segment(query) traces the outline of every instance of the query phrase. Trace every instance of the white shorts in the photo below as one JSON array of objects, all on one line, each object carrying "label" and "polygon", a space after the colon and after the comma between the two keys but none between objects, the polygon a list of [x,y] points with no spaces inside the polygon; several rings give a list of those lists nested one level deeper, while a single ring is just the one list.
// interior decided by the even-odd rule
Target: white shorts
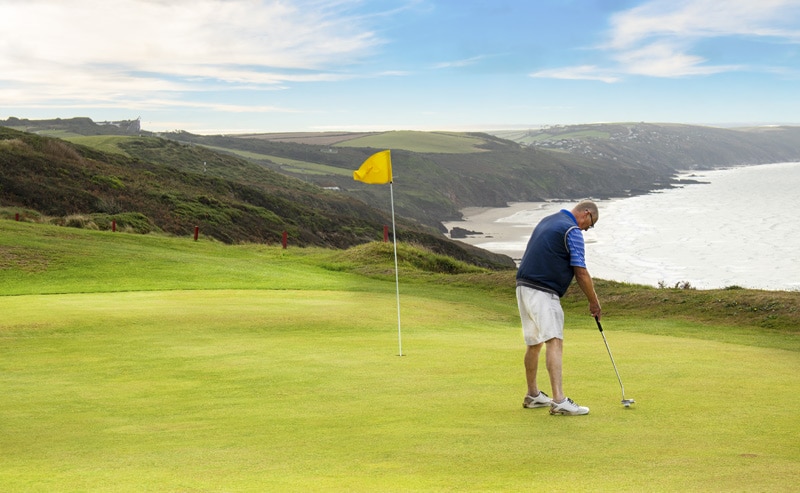
[{"label": "white shorts", "polygon": [[564,322],[564,313],[558,296],[554,294],[524,286],[517,286],[516,292],[524,339],[527,346],[534,346],[554,338],[563,340]]}]

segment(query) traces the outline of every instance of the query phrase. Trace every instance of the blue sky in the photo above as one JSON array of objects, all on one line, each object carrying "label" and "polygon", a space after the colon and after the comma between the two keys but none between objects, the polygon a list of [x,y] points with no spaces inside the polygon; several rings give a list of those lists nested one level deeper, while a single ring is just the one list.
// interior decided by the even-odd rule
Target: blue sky
[{"label": "blue sky", "polygon": [[723,125],[752,124],[800,124],[800,0],[372,0],[0,0],[0,116],[35,119],[86,116],[96,121],[141,118],[144,129],[158,131],[181,129],[196,133],[399,130],[489,130],[536,127],[541,125],[636,121]]}]

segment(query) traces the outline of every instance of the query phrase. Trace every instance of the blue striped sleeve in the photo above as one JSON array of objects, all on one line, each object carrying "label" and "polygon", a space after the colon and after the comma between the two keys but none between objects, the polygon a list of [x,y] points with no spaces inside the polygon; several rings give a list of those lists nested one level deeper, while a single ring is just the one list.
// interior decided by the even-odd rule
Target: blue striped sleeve
[{"label": "blue striped sleeve", "polygon": [[573,267],[579,267],[586,268],[585,253],[585,247],[583,235],[579,228],[576,227],[571,229],[567,232],[566,241],[570,254],[570,265]]}]

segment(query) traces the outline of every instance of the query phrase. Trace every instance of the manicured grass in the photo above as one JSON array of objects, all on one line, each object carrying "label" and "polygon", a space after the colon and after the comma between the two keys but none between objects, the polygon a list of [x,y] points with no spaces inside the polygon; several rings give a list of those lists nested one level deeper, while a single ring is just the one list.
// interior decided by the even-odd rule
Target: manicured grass
[{"label": "manicured grass", "polygon": [[0,483],[5,491],[518,491],[529,488],[605,491],[763,491],[788,489],[800,472],[800,452],[797,448],[800,356],[798,351],[697,338],[686,321],[619,314],[606,318],[604,328],[629,397],[638,401],[630,410],[621,407],[619,387],[603,342],[584,308],[569,308],[564,375],[568,394],[592,411],[585,417],[552,417],[544,410],[523,410],[522,345],[513,297],[475,282],[449,284],[406,266],[401,269],[401,312],[404,356],[398,356],[394,276],[362,275],[347,267],[357,255],[314,249],[288,249],[251,245],[229,247],[206,241],[93,232],[0,221],[0,451]]}]

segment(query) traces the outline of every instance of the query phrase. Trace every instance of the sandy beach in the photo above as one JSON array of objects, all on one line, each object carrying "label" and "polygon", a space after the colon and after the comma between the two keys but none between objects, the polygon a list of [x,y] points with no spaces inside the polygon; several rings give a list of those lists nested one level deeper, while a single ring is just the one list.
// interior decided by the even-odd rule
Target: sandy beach
[{"label": "sandy beach", "polygon": [[526,244],[533,227],[543,217],[553,212],[569,206],[568,202],[518,202],[509,204],[506,208],[469,207],[462,210],[464,220],[442,223],[449,231],[456,227],[480,233],[463,238],[455,238],[457,240],[492,251],[508,255],[517,260],[521,258]]}]

